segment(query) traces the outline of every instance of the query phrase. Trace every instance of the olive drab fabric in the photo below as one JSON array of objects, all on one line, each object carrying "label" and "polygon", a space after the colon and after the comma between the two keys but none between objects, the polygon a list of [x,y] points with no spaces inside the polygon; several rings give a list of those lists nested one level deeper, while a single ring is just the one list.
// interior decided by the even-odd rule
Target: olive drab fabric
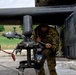
[{"label": "olive drab fabric", "polygon": [[49,5],[50,2],[51,4],[55,2],[55,0],[37,0],[38,5],[36,6],[45,6]]},{"label": "olive drab fabric", "polygon": [[[51,27],[49,27],[49,29],[47,33],[47,35],[45,32],[46,36],[43,34],[41,34],[45,36],[41,38],[43,40],[41,41],[45,43],[49,43],[53,46],[49,49],[44,49],[43,52],[45,54],[47,62],[48,67],[50,74],[51,75],[57,75],[55,67],[56,65],[56,52],[58,51],[59,45],[59,36],[57,30]],[[39,38],[40,37],[42,37],[38,34],[37,33],[41,30],[37,27],[35,30],[35,36],[33,37],[35,41],[38,35]],[[45,75],[45,72],[43,67],[39,70],[41,71],[37,74],[40,75]],[[41,33],[41,32],[40,31],[40,33]]]}]

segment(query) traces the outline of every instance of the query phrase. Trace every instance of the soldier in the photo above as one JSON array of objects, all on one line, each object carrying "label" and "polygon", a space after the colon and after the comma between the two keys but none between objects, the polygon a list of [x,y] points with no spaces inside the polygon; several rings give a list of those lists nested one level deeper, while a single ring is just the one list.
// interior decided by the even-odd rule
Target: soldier
[{"label": "soldier", "polygon": [[[48,67],[50,74],[51,75],[57,75],[55,67],[56,65],[56,52],[58,51],[59,45],[59,38],[58,33],[54,28],[47,26],[49,25],[42,24],[37,27],[36,28],[34,31],[34,40],[37,42],[42,42],[46,43],[45,47],[46,45],[46,49],[43,50],[44,55],[45,54],[47,62]],[[45,75],[44,69],[45,68],[41,67],[40,72],[39,71],[38,75]]]}]

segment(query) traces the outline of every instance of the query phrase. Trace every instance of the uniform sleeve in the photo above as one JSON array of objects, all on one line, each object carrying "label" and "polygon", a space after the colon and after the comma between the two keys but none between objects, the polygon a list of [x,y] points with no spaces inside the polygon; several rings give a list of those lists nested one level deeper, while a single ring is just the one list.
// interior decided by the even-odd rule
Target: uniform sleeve
[{"label": "uniform sleeve", "polygon": [[57,32],[55,32],[52,37],[52,50],[56,52],[57,51],[59,50],[59,36]]}]

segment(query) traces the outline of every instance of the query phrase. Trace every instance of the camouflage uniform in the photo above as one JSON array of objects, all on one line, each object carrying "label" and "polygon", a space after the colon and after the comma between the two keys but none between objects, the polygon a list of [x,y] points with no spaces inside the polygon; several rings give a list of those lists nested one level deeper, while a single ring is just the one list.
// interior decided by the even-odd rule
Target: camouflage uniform
[{"label": "camouflage uniform", "polygon": [[[54,28],[50,27],[49,31],[46,36],[43,40],[44,43],[49,43],[53,46],[49,49],[45,49],[44,52],[44,53],[46,57],[48,67],[50,74],[51,75],[57,75],[55,67],[56,65],[56,58],[55,60],[56,55],[56,51],[58,51],[59,45],[59,38],[58,33]],[[41,71],[37,74],[40,75],[45,75],[45,72],[43,67],[39,70]],[[34,38],[36,38],[35,36]],[[43,35],[43,34],[42,33],[42,35]]]},{"label": "camouflage uniform", "polygon": [[45,6],[49,5],[50,2],[52,2],[53,4],[54,0],[37,0],[38,6]]}]

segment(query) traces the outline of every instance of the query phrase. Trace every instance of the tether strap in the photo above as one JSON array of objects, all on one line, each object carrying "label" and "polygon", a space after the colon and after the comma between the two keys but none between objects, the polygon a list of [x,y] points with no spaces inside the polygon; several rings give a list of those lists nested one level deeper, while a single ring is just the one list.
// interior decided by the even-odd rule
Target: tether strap
[{"label": "tether strap", "polygon": [[16,60],[15,57],[15,55],[13,54],[15,50],[14,49],[12,53],[11,53],[4,50],[0,48],[0,51],[3,51],[4,53],[11,54],[11,56],[14,62]]}]

